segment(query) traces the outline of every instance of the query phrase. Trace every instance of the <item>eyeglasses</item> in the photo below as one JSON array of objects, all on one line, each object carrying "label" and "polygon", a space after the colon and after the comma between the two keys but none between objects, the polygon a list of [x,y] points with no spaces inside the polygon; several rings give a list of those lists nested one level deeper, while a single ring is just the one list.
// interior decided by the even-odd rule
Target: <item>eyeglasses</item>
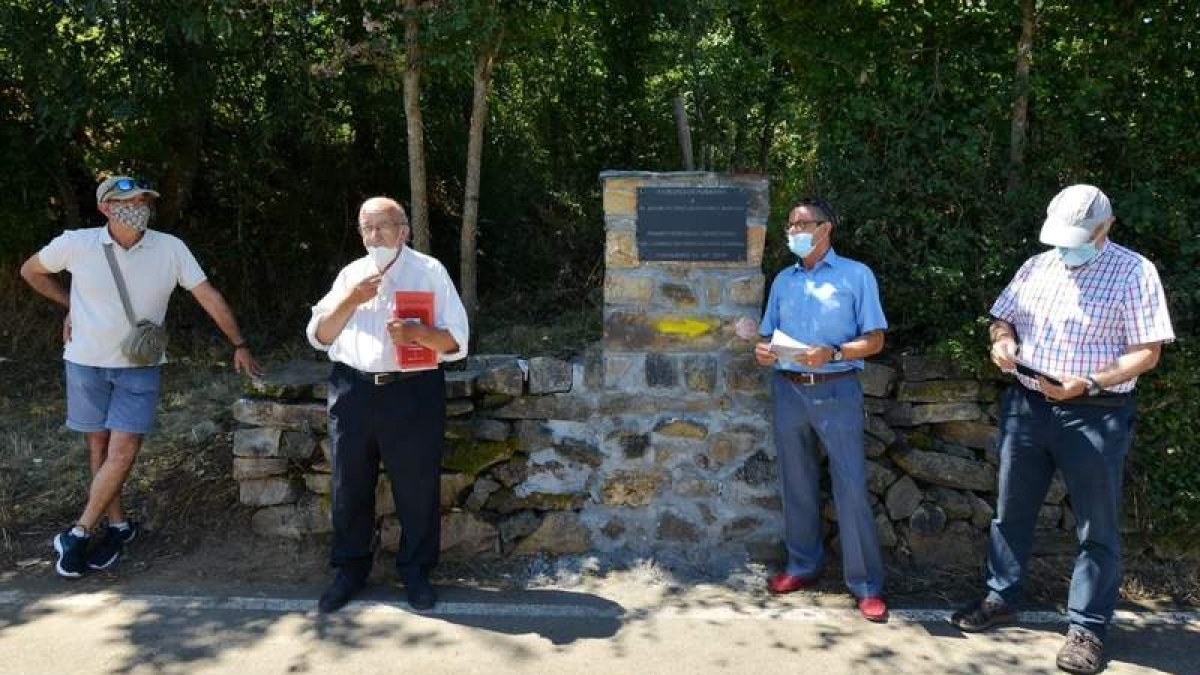
[{"label": "eyeglasses", "polygon": [[357,228],[361,235],[378,232],[389,232],[396,231],[400,228],[392,225],[386,225],[382,226],[376,225],[367,225],[365,226],[361,225]]},{"label": "eyeglasses", "polygon": [[795,230],[814,229],[823,223],[828,221],[824,220],[796,220],[788,222],[785,229],[790,230]]},{"label": "eyeglasses", "polygon": [[816,207],[826,219],[820,222],[830,222],[835,228],[840,226],[840,218],[833,206],[825,199],[819,196],[805,196],[793,205],[791,211],[804,206]]}]

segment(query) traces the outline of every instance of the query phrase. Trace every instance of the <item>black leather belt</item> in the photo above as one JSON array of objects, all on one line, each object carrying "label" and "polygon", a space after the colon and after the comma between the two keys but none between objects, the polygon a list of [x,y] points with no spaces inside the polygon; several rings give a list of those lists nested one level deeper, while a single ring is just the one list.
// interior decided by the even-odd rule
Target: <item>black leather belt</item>
[{"label": "black leather belt", "polygon": [[1030,389],[1022,384],[1018,384],[1024,392],[1053,405],[1072,406],[1083,406],[1117,408],[1125,406],[1133,397],[1132,392],[1124,393],[1105,392],[1095,396],[1083,396],[1067,399],[1058,400],[1049,398],[1042,392]]},{"label": "black leather belt", "polygon": [[1130,394],[1109,393],[1092,396],[1082,396],[1069,399],[1059,400],[1051,399],[1047,397],[1045,400],[1053,405],[1084,406],[1119,408],[1124,406],[1132,399]]},{"label": "black leather belt", "polygon": [[402,372],[397,371],[376,373],[361,371],[353,368],[344,364],[340,364],[357,379],[379,386],[385,385],[406,380],[430,372],[429,370]]},{"label": "black leather belt", "polygon": [[825,383],[849,377],[853,377],[856,373],[854,369],[850,370],[824,373],[818,372],[800,372],[781,370],[777,372],[793,382],[798,384],[807,386]]}]

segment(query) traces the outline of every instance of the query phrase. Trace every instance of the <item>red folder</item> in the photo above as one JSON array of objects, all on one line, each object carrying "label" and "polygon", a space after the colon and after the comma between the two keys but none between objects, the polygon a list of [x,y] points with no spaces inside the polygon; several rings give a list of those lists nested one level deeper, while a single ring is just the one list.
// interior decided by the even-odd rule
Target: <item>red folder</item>
[{"label": "red folder", "polygon": [[[400,319],[416,320],[425,325],[432,326],[434,314],[434,296],[433,292],[415,291],[396,291],[393,316]],[[420,345],[396,345],[397,360],[402,369],[435,368],[438,364],[438,355],[434,350]]]}]

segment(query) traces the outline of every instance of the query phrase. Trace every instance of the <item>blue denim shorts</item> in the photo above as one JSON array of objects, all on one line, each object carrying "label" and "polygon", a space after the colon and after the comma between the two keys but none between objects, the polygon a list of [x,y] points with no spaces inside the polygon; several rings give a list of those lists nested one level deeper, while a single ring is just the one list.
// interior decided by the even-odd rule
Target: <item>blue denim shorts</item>
[{"label": "blue denim shorts", "polygon": [[109,430],[145,434],[152,430],[161,387],[161,366],[111,368],[87,366],[65,361],[67,393],[67,427],[75,431],[90,432]]}]

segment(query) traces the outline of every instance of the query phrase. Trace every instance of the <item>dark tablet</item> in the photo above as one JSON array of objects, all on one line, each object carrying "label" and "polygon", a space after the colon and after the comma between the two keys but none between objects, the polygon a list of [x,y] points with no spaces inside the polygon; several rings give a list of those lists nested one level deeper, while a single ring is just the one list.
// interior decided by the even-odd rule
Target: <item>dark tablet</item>
[{"label": "dark tablet", "polygon": [[1055,386],[1062,387],[1063,385],[1062,381],[1053,376],[1034,369],[1031,367],[1020,362],[1015,362],[1017,372],[1032,378],[1042,377]]}]

